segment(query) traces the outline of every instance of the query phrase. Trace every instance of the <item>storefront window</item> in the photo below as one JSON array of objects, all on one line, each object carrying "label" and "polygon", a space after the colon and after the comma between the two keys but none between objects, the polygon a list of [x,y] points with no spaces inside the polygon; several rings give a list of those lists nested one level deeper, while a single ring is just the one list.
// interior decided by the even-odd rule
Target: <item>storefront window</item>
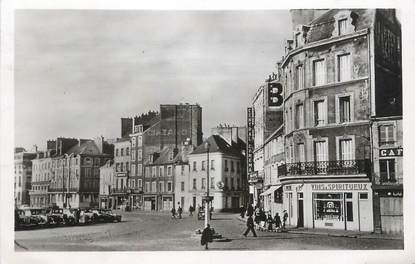
[{"label": "storefront window", "polygon": [[342,209],[341,205],[342,205],[343,194],[337,193],[319,193],[314,195],[314,206],[315,210],[314,217],[315,220],[329,220],[342,221]]}]

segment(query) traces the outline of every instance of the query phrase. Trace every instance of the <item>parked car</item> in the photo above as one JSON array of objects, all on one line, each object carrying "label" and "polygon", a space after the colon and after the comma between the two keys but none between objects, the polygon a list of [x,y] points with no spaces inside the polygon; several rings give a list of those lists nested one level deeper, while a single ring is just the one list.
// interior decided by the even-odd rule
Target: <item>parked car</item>
[{"label": "parked car", "polygon": [[107,222],[107,216],[105,214],[104,215],[100,209],[91,209],[91,211],[93,214],[93,221],[97,223],[98,222]]},{"label": "parked car", "polygon": [[122,216],[119,214],[114,213],[109,209],[100,209],[100,212],[101,214],[104,218],[106,222],[121,222]]},{"label": "parked car", "polygon": [[17,209],[15,209],[15,227],[16,229],[32,227],[38,226],[39,222],[40,221],[38,217],[30,215],[31,214],[27,215],[26,214],[25,210]]},{"label": "parked car", "polygon": [[49,219],[47,215],[46,216],[46,212],[44,209],[36,208],[27,208],[22,210],[24,211],[26,217],[31,217],[36,219],[37,225],[44,226],[48,225],[49,223]]},{"label": "parked car", "polygon": [[64,223],[67,225],[72,225],[76,224],[75,217],[75,212],[71,209],[64,208],[63,210],[62,208],[63,214]]},{"label": "parked car", "polygon": [[48,214],[54,225],[60,225],[65,224],[64,216],[63,211],[63,209],[59,208],[53,208],[49,210],[49,214]]},{"label": "parked car", "polygon": [[93,212],[89,209],[80,209],[79,218],[79,223],[84,224],[88,224],[94,222],[94,216]]}]

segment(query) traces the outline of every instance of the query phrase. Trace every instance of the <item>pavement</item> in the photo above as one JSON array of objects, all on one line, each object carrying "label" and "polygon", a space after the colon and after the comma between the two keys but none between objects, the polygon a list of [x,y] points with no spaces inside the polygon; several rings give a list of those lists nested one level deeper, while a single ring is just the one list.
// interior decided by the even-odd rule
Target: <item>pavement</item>
[{"label": "pavement", "polygon": [[[124,219],[119,223],[104,223],[82,226],[74,226],[15,231],[15,251],[157,251],[172,250],[176,251],[185,250],[204,250],[200,243],[200,236],[195,231],[203,228],[204,221],[198,220],[196,216],[183,215],[183,219],[172,219],[168,212],[151,212],[136,211],[132,212],[120,212]],[[237,214],[225,213],[213,214],[213,218],[210,223],[217,233],[221,234],[223,239],[209,244],[209,250],[300,250],[305,249],[310,250],[353,249],[403,249],[403,240],[393,240],[381,238],[375,239],[362,237],[358,238],[322,235],[314,233],[294,233],[301,230],[292,230],[282,233],[257,231],[258,237],[253,237],[251,233],[246,237],[241,236],[246,228],[245,222],[239,220]]]},{"label": "pavement", "polygon": [[[391,234],[378,233],[372,232],[364,232],[344,230],[322,229],[314,228],[316,229],[304,228],[300,228],[292,226],[288,226],[284,232],[295,234],[317,235],[322,236],[343,237],[354,238],[371,239],[394,240],[403,240],[404,239],[403,235]],[[262,228],[257,226],[256,229],[261,232],[277,232],[276,228],[275,230],[270,231],[265,228]],[[246,218],[241,218],[239,215],[238,217],[237,217],[239,221],[246,222]]]}]

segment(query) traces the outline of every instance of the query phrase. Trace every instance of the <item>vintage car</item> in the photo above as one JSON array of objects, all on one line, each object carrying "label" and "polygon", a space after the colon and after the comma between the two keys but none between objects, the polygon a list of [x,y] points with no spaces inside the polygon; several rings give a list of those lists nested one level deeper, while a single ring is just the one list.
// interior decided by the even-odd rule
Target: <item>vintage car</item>
[{"label": "vintage car", "polygon": [[121,222],[121,220],[122,216],[118,214],[114,213],[109,209],[101,209],[99,210],[102,216],[104,217],[106,223],[107,222]]},{"label": "vintage car", "polygon": [[35,216],[27,215],[26,214],[25,210],[17,209],[15,209],[15,229],[25,228],[38,226],[39,222],[39,218]]},{"label": "vintage car", "polygon": [[91,211],[93,214],[93,221],[97,223],[103,222],[107,222],[107,215],[103,214],[101,210],[99,209],[91,209]]},{"label": "vintage car", "polygon": [[79,218],[78,222],[81,224],[86,224],[93,223],[95,220],[94,213],[89,209],[79,209]]},{"label": "vintage car", "polygon": [[76,224],[75,217],[75,212],[71,209],[64,208],[63,211],[63,215],[64,223],[67,225],[72,225]]},{"label": "vintage car", "polygon": [[50,208],[48,215],[51,220],[51,224],[57,225],[61,225],[65,223],[64,221],[63,210],[64,209],[56,208],[52,208],[51,210]]},{"label": "vintage car", "polygon": [[37,220],[37,224],[41,226],[45,226],[49,224],[49,218],[46,214],[46,212],[44,209],[36,208],[25,208],[27,209],[23,209],[25,216],[30,217],[36,218]]}]

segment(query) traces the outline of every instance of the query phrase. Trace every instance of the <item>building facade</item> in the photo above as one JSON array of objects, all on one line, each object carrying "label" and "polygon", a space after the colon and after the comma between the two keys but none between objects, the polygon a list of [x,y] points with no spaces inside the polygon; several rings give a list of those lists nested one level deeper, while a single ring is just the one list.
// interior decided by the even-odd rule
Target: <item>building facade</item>
[{"label": "building facade", "polygon": [[132,185],[133,181],[130,177],[131,153],[131,146],[130,137],[126,137],[117,140],[114,144],[114,169],[115,167],[114,183],[111,191],[111,195],[114,201],[114,208],[124,208],[131,205],[129,194],[130,194],[130,187],[134,185]]},{"label": "building facade", "polygon": [[30,207],[46,207],[50,205],[50,197],[48,193],[51,176],[54,170],[52,158],[50,156],[50,152],[38,152],[36,157],[32,163],[32,182],[31,189],[29,193],[30,197]]},{"label": "building facade", "polygon": [[[288,224],[300,227],[339,229],[361,231],[373,231],[372,174],[372,154],[371,117],[381,100],[374,101],[378,94],[389,88],[379,88],[374,76],[383,74],[377,71],[373,60],[377,53],[376,49],[377,27],[379,20],[386,20],[381,17],[382,10],[336,10],[328,11],[305,24],[295,24],[293,39],[286,42],[286,54],[281,63],[281,77],[284,84],[284,115],[286,164],[278,168],[284,194],[283,204],[289,215]],[[387,52],[396,53],[399,45],[395,45],[395,50]],[[302,10],[295,10],[296,18]],[[395,97],[399,98],[399,93],[394,92]]]},{"label": "building facade", "polygon": [[32,160],[36,157],[36,153],[29,153],[22,149],[16,149],[14,156],[14,169],[15,173],[14,182],[14,192],[15,206],[29,205],[30,203],[29,191],[31,190],[32,174]]},{"label": "building facade", "polygon": [[[188,184],[184,183],[184,188],[188,188],[188,195],[185,196],[185,204],[194,206],[196,208],[203,204],[203,197],[205,196],[209,187],[210,196],[213,196],[212,206],[216,210],[238,210],[244,203],[243,178],[246,178],[245,162],[246,158],[244,154],[246,146],[244,142],[227,141],[222,137],[218,135],[213,135],[200,145],[188,156],[190,169]],[[207,178],[209,176],[209,185]]]},{"label": "building facade", "polygon": [[109,160],[98,170],[100,170],[99,191],[99,206],[100,208],[111,209],[115,208],[115,200],[114,196],[110,195],[112,194],[112,189],[114,188],[115,178],[115,171],[114,162],[113,160]]}]

